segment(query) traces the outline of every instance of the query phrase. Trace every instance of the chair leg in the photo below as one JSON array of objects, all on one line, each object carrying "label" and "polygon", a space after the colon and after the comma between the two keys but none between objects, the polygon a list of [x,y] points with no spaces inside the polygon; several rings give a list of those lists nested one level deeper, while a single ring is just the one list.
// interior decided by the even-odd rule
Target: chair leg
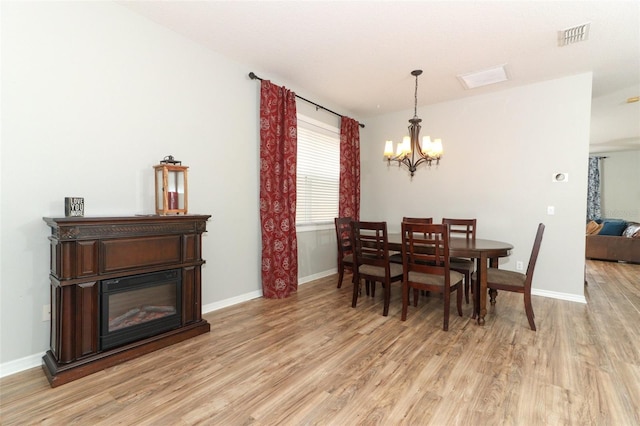
[{"label": "chair leg", "polygon": [[524,300],[525,310],[527,317],[531,330],[536,331],[536,328],[534,320],[534,314],[531,301],[531,295],[525,292],[524,296]]},{"label": "chair leg", "polygon": [[344,274],[344,268],[345,267],[339,266],[339,274],[337,288],[341,288]]},{"label": "chair leg", "polygon": [[360,286],[361,284],[359,279],[355,280],[354,278],[353,292],[352,299],[352,308],[354,308],[356,307],[358,295],[360,290]]},{"label": "chair leg", "polygon": [[477,312],[477,302],[476,298],[477,298],[479,293],[478,289],[479,283],[477,280],[472,280],[471,283],[471,287],[472,287],[471,291],[473,296],[472,298],[473,302],[473,306],[472,319],[476,319],[477,315],[476,310]]},{"label": "chair leg", "polygon": [[490,302],[492,306],[496,304],[496,298],[498,293],[497,290],[493,289],[489,289]]},{"label": "chair leg", "polygon": [[475,319],[476,317],[476,311],[477,307],[476,302],[476,293],[477,291],[474,286],[476,283],[473,281],[471,281],[470,289],[471,293],[472,297],[471,295],[473,309],[473,313],[472,318]]},{"label": "chair leg", "polygon": [[403,281],[402,286],[402,306],[401,321],[405,321],[406,320],[409,301],[409,287],[407,283]]},{"label": "chair leg", "polygon": [[[462,287],[458,287],[457,291],[456,289],[457,307],[458,311],[458,315],[461,316],[463,315],[462,310]],[[467,302],[468,304],[468,299]]]},{"label": "chair leg", "polygon": [[469,304],[469,296],[471,277],[471,273],[467,270],[464,274],[464,288],[465,298],[466,304]]},{"label": "chair leg", "polygon": [[444,296],[444,310],[443,329],[444,331],[448,331],[449,320],[450,308],[450,292],[445,291]]},{"label": "chair leg", "polygon": [[388,316],[389,307],[390,303],[390,292],[391,284],[389,283],[383,283],[384,291],[384,299],[383,316]]},{"label": "chair leg", "polygon": [[415,287],[413,292],[414,298],[414,307],[417,307],[418,300],[419,296],[419,290],[416,288]]}]

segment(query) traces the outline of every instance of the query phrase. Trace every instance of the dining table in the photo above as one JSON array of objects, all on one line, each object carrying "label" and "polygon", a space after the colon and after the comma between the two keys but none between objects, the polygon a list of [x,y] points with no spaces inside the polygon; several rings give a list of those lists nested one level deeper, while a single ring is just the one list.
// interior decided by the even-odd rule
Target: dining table
[{"label": "dining table", "polygon": [[[479,325],[484,325],[487,311],[486,305],[487,293],[487,271],[489,260],[492,267],[498,267],[498,259],[509,256],[513,247],[511,243],[506,242],[477,238],[476,239],[451,237],[449,240],[449,253],[450,257],[458,257],[475,259],[476,265],[477,288],[473,288],[473,296],[475,300],[475,313],[477,317],[477,321]],[[398,233],[388,233],[388,247],[390,251],[396,251],[400,252],[402,249],[402,234]]]}]

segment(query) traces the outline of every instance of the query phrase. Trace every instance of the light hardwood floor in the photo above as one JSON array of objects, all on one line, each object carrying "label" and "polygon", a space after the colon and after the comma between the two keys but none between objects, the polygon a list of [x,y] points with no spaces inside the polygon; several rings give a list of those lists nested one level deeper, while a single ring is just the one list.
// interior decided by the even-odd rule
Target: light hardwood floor
[{"label": "light hardwood floor", "polygon": [[640,265],[588,261],[587,268],[586,305],[533,296],[538,332],[529,330],[521,295],[499,292],[496,309],[490,309],[485,327],[479,327],[469,318],[471,307],[466,304],[464,318],[452,315],[449,331],[443,333],[441,296],[421,297],[418,307],[409,309],[407,322],[400,322],[400,287],[395,286],[388,318],[382,316],[382,291],[375,298],[361,297],[355,310],[350,307],[350,283],[336,290],[336,275],[301,286],[296,296],[283,300],[257,299],[204,315],[212,326],[211,332],[53,389],[39,367],[1,379],[0,424],[105,425],[245,425],[354,424],[409,425],[639,425],[640,417]]}]

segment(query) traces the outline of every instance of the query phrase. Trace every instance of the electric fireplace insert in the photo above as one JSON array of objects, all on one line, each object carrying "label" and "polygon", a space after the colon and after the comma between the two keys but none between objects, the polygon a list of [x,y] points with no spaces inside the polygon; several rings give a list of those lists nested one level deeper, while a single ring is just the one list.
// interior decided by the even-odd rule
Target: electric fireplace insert
[{"label": "electric fireplace insert", "polygon": [[100,351],[156,335],[181,326],[181,275],[178,269],[157,272],[101,281],[100,288],[101,299],[100,342]]}]

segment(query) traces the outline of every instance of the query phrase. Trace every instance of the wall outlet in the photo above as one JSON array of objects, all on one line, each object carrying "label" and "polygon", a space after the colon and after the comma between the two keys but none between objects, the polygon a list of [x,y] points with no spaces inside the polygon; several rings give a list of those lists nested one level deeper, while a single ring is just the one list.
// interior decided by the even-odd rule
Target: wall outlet
[{"label": "wall outlet", "polygon": [[43,305],[42,312],[42,321],[49,321],[50,319],[51,312],[51,308],[50,304],[46,304],[48,305]]},{"label": "wall outlet", "polygon": [[517,261],[516,264],[516,270],[521,271],[525,270],[524,269],[523,262],[521,261]]},{"label": "wall outlet", "polygon": [[548,206],[547,209],[547,214],[550,215],[554,215],[555,213],[555,207],[553,206]]}]

